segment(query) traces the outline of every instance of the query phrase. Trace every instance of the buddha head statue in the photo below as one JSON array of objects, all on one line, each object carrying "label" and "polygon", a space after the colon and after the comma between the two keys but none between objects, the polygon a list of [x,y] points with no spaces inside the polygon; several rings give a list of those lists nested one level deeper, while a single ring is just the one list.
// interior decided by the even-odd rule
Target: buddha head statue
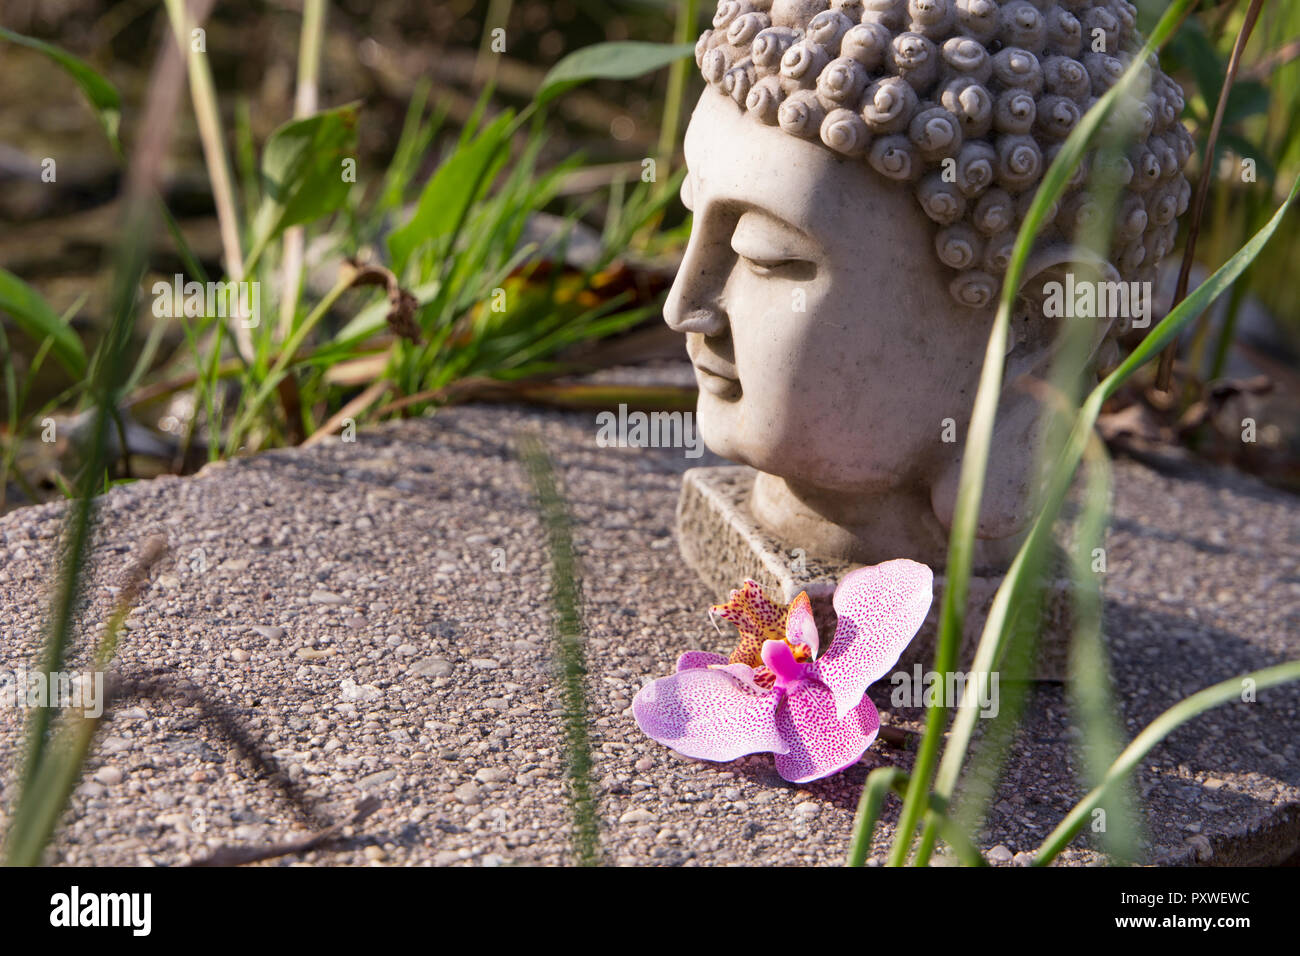
[{"label": "buddha head statue", "polygon": [[[692,235],[664,312],[669,326],[685,334],[700,389],[697,418],[704,441],[715,453],[758,470],[750,506],[759,522],[780,538],[821,557],[871,562],[904,556],[942,567],[955,501],[965,431],[1014,238],[1047,167],[1084,112],[1115,83],[1141,48],[1132,3],[1123,0],[723,0],[695,52],[707,84],[686,133],[683,202],[693,213]],[[1028,517],[1035,446],[1043,420],[1042,391],[1024,385],[1048,374],[1066,318],[1050,306],[1052,283],[1072,282],[1080,257],[1077,235],[1104,213],[1112,232],[1107,254],[1089,267],[1114,292],[1134,292],[1126,314],[1087,318],[1093,369],[1115,365],[1119,331],[1144,324],[1138,298],[1171,248],[1191,191],[1181,171],[1193,140],[1179,121],[1183,95],[1153,59],[1143,67],[1140,97],[1128,105],[1124,149],[1089,155],[1048,217],[1018,292],[979,530],[977,566],[993,570],[1009,561]],[[1103,210],[1091,184],[1104,166],[1114,186]]]}]

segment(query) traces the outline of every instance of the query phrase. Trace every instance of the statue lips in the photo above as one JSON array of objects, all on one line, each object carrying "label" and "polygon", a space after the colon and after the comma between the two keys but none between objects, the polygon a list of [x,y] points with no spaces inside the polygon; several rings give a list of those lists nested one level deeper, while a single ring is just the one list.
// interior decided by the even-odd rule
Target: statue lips
[{"label": "statue lips", "polygon": [[701,389],[721,399],[734,401],[741,396],[741,387],[733,365],[713,353],[706,344],[704,335],[697,333],[692,333],[687,336],[687,351],[696,373],[697,381]]},{"label": "statue lips", "polygon": [[734,400],[739,398],[741,393],[741,386],[738,380],[724,377],[696,364],[697,381],[702,389],[721,399]]}]

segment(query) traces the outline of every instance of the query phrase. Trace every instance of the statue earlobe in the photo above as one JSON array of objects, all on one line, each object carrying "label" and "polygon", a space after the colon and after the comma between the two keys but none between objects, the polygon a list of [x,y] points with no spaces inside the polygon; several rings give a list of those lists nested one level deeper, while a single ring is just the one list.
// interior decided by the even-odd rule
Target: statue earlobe
[{"label": "statue earlobe", "polygon": [[[1013,539],[1027,524],[1031,516],[1040,406],[1028,394],[1000,409],[995,425],[976,534],[980,540]],[[946,531],[951,532],[960,478],[962,455],[956,454],[944,467],[930,488],[931,506],[936,517]]]},{"label": "statue earlobe", "polygon": [[[1048,297],[1054,293],[1051,283],[1066,283],[1071,272],[1080,282],[1085,275],[1103,281],[1116,281],[1119,275],[1110,263],[1063,243],[1042,249],[1030,258],[1012,319],[1004,374],[976,537],[986,540],[1013,539],[1027,524],[1032,516],[1041,428],[1046,410],[1043,405],[1044,387],[1057,349],[1061,322],[1070,320],[1044,314]],[[945,529],[951,531],[963,456],[957,451],[940,471],[930,490],[932,511]],[[1091,357],[1096,355],[1109,329],[1109,322],[1099,321],[1089,344]]]}]

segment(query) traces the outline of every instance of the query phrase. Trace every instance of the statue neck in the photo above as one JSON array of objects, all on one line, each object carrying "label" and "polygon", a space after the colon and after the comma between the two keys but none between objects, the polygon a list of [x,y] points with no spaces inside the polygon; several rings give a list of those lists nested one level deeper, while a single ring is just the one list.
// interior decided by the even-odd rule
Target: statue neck
[{"label": "statue neck", "polygon": [[[812,556],[872,564],[900,557],[920,561],[940,572],[947,563],[948,533],[934,513],[928,489],[919,486],[897,487],[876,493],[854,494],[818,489],[761,472],[756,476],[750,507],[758,522],[792,547],[802,547]],[[974,568],[1006,566],[1020,543],[1018,538],[976,542]]]}]

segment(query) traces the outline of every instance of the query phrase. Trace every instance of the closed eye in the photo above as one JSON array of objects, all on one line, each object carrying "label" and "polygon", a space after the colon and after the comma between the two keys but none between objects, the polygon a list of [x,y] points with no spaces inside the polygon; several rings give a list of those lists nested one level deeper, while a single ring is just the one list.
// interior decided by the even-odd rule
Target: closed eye
[{"label": "closed eye", "polygon": [[816,273],[816,264],[807,255],[807,243],[801,235],[768,216],[750,210],[741,215],[732,234],[731,245],[733,251],[748,270],[755,275],[798,282],[810,280]]},{"label": "closed eye", "polygon": [[807,260],[794,258],[771,258],[759,259],[737,253],[738,258],[750,272],[759,276],[776,278],[799,282],[808,281],[815,277],[816,271],[815,263]]}]

